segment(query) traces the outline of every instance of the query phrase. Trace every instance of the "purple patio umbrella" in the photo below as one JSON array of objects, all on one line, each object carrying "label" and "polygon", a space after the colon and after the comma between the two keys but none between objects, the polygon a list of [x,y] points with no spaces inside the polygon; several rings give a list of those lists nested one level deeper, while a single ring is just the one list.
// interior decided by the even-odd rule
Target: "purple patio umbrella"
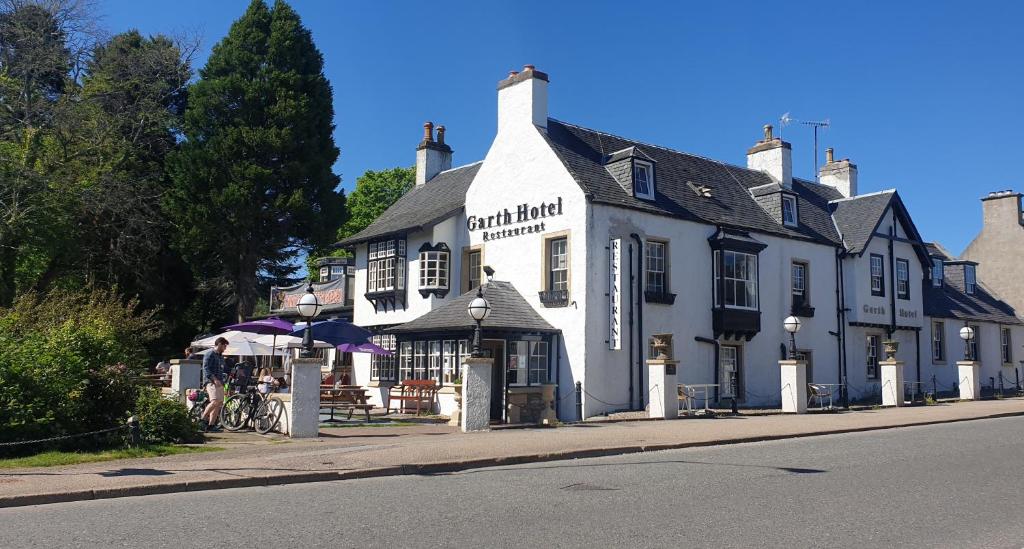
[{"label": "purple patio umbrella", "polygon": [[259,334],[268,334],[273,335],[273,340],[271,350],[271,367],[273,367],[274,354],[276,350],[276,336],[288,334],[294,330],[294,324],[276,317],[244,322],[223,327],[226,330],[235,330],[243,332]]},{"label": "purple patio umbrella", "polygon": [[337,349],[342,352],[350,352],[369,353],[377,355],[392,356],[393,352],[385,349],[371,342],[367,342],[361,344],[345,343],[337,345]]}]

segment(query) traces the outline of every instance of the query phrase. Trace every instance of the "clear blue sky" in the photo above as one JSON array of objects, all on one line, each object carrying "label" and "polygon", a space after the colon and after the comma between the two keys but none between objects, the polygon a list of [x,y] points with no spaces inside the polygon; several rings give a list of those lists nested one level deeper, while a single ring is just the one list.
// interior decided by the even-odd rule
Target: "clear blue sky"
[{"label": "clear blue sky", "polygon": [[[859,165],[861,193],[896,187],[908,204],[922,234],[959,254],[980,227],[980,197],[994,189],[1024,190],[1021,158],[1024,152],[1024,33],[1020,31],[1024,5],[1017,2],[859,2],[846,8],[820,2],[534,2],[293,1],[324,56],[326,74],[333,85],[340,159],[336,167],[347,190],[365,170],[411,165],[425,119],[446,125],[457,165],[483,159],[496,127],[496,81],[528,62],[551,75],[549,115],[565,121],[741,165],[747,148],[761,136],[761,126],[788,112],[798,119],[830,119],[833,125],[822,133],[821,157],[827,145]],[[198,66],[249,4],[245,1],[177,0],[173,2],[98,1],[105,29],[115,33],[135,27],[147,34],[196,31],[203,39]],[[789,126],[783,136],[793,144],[794,172],[799,177],[812,178],[812,135],[807,127]]]}]

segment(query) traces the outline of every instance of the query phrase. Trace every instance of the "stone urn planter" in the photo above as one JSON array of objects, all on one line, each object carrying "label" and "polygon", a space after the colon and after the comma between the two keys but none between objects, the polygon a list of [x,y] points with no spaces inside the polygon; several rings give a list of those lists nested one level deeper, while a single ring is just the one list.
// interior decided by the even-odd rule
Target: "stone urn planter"
[{"label": "stone urn planter", "polygon": [[673,334],[669,333],[670,334],[653,334],[651,346],[656,354],[652,359],[663,360],[670,360],[672,357],[672,340]]},{"label": "stone urn planter", "polygon": [[883,343],[883,347],[887,362],[894,360],[899,348],[899,342],[894,340],[884,340]]},{"label": "stone urn planter", "polygon": [[452,413],[448,425],[459,426],[461,421],[462,399],[462,383],[454,383],[452,386],[454,390],[454,394],[455,408]]}]

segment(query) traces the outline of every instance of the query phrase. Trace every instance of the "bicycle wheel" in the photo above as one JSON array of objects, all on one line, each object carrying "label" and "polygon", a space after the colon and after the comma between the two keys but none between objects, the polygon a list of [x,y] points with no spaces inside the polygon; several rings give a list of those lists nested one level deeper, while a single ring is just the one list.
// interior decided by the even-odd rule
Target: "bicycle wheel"
[{"label": "bicycle wheel", "polygon": [[221,423],[226,430],[230,431],[236,431],[242,428],[245,424],[247,419],[248,401],[247,395],[235,394],[228,398],[224,403],[221,415]]},{"label": "bicycle wheel", "polygon": [[189,410],[188,415],[189,418],[194,424],[199,425],[201,420],[202,413],[205,408],[206,403],[201,401],[197,400]]},{"label": "bicycle wheel", "polygon": [[255,427],[257,432],[261,434],[265,434],[277,428],[283,414],[283,402],[275,398],[270,398],[260,403],[257,409],[255,420]]}]

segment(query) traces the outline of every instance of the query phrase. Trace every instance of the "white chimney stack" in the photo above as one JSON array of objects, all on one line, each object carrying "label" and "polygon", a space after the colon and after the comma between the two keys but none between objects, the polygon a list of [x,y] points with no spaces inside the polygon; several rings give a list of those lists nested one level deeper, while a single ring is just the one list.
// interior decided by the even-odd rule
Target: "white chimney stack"
[{"label": "white chimney stack", "polygon": [[451,168],[452,162],[452,149],[444,142],[445,134],[445,126],[437,126],[437,141],[434,140],[433,131],[433,123],[428,121],[424,125],[424,136],[416,150],[416,168],[415,179],[416,185],[422,185],[429,181],[440,172]]},{"label": "white chimney stack", "polygon": [[826,163],[819,169],[819,184],[826,185],[832,187],[839,191],[846,199],[858,195],[858,171],[857,166],[846,159],[835,161],[832,147],[826,150]]},{"label": "white chimney stack", "polygon": [[747,165],[748,169],[760,171],[766,173],[777,183],[788,189],[792,187],[792,157],[791,144],[773,136],[773,129],[772,125],[765,125],[764,130],[764,138],[747,151]]},{"label": "white chimney stack", "polygon": [[547,99],[548,75],[535,69],[533,65],[526,65],[522,72],[511,71],[508,77],[498,83],[498,133],[508,128],[523,124],[531,124],[546,130],[548,114]]}]

